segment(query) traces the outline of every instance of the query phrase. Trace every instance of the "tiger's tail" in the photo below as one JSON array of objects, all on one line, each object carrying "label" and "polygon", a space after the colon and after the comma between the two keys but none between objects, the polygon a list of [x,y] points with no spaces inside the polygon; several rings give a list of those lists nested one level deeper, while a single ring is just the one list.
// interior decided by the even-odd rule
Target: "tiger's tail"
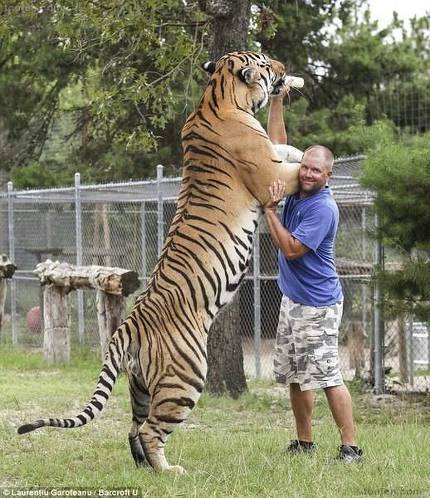
[{"label": "tiger's tail", "polygon": [[40,419],[28,424],[21,425],[17,430],[18,434],[24,434],[46,426],[62,428],[74,428],[83,426],[94,419],[101,413],[110,397],[114,385],[120,372],[124,357],[127,352],[130,341],[129,331],[125,321],[114,334],[109,344],[102,369],[93,396],[84,409],[79,414],[72,418],[66,418],[62,419],[54,418]]}]

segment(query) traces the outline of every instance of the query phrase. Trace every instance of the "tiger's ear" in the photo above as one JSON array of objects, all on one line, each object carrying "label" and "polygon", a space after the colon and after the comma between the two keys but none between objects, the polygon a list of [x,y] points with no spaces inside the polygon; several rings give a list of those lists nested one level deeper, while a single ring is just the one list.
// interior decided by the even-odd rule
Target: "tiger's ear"
[{"label": "tiger's ear", "polygon": [[238,74],[240,79],[249,86],[252,85],[258,81],[261,77],[257,69],[253,67],[247,67],[239,70]]},{"label": "tiger's ear", "polygon": [[208,73],[210,74],[210,75],[214,73],[216,65],[215,62],[211,61],[210,61],[203,63],[201,67]]}]

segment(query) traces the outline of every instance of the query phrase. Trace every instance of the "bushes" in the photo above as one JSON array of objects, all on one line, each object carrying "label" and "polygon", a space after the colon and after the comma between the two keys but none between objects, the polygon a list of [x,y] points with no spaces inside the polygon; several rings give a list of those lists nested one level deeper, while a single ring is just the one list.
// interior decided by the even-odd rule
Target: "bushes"
[{"label": "bushes", "polygon": [[381,126],[375,135],[364,166],[362,181],[363,185],[376,191],[377,195],[375,205],[380,221],[380,234],[387,245],[395,248],[405,259],[400,269],[393,271],[379,271],[377,275],[383,285],[388,308],[395,315],[411,313],[421,320],[430,321],[430,133],[406,139],[402,142],[396,142],[388,127]]}]

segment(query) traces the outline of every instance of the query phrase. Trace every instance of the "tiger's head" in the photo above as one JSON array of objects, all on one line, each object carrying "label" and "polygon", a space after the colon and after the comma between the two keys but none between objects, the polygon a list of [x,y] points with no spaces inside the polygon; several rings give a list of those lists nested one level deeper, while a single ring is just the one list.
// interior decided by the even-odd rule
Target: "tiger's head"
[{"label": "tiger's head", "polygon": [[216,107],[222,99],[224,108],[228,104],[239,109],[254,113],[266,105],[270,96],[278,94],[286,81],[285,68],[283,64],[262,54],[255,52],[246,51],[229,53],[219,59],[216,63],[211,61],[203,64],[203,69],[211,75],[207,90],[211,95],[213,101]]}]

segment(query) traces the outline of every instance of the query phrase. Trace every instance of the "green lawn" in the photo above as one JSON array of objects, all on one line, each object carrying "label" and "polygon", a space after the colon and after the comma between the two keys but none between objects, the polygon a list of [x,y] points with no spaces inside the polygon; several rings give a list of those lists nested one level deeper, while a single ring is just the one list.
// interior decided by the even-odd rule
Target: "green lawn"
[{"label": "green lawn", "polygon": [[107,408],[99,419],[83,428],[74,430],[43,429],[21,437],[16,434],[16,428],[22,423],[48,416],[72,416],[90,399],[100,367],[98,357],[84,350],[74,357],[72,363],[65,368],[45,367],[40,354],[7,350],[0,353],[0,487],[22,487],[106,489],[119,488],[138,489],[141,496],[156,497],[269,497],[430,496],[430,399],[402,400],[390,407],[371,407],[367,396],[355,386],[351,386],[360,441],[365,453],[364,463],[349,465],[334,460],[339,439],[322,395],[318,395],[315,417],[315,439],[320,448],[314,456],[287,456],[284,451],[290,439],[294,437],[292,418],[287,399],[279,388],[268,383],[251,382],[249,393],[236,400],[203,396],[184,427],[176,431],[169,440],[166,453],[171,464],[182,464],[188,472],[186,476],[160,475],[146,469],[136,469],[129,453],[127,437],[130,423],[130,414],[126,381],[123,377],[119,379]]}]

